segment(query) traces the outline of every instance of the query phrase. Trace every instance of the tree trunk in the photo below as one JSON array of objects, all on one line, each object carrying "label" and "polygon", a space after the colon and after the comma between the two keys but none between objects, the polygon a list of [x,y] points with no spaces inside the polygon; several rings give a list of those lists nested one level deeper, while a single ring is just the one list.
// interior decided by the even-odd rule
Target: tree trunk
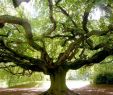
[{"label": "tree trunk", "polygon": [[70,91],[66,85],[66,81],[65,77],[66,77],[67,70],[63,69],[64,68],[60,68],[56,70],[55,68],[54,72],[52,69],[52,73],[50,75],[51,85],[48,91],[45,92],[40,94],[41,95],[80,95],[75,93],[71,91]]}]

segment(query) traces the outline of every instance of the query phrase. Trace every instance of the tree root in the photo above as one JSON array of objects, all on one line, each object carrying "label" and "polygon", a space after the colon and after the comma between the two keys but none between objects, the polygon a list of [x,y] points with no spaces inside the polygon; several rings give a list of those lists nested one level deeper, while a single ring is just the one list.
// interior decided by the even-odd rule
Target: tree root
[{"label": "tree root", "polygon": [[70,90],[64,91],[60,91],[60,92],[53,90],[49,91],[49,90],[45,92],[44,92],[38,95],[81,95],[79,94],[74,92]]}]

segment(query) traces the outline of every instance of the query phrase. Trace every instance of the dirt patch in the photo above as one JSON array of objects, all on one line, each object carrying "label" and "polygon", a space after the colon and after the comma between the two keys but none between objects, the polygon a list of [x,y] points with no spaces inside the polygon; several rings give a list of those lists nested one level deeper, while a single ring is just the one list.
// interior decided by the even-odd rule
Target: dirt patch
[{"label": "dirt patch", "polygon": [[[113,95],[113,85],[88,85],[88,86],[80,88],[75,89],[72,91],[79,93],[81,94],[79,95]],[[0,91],[0,95],[37,95],[42,92],[43,89],[33,88],[15,88],[5,89],[1,88]]]},{"label": "dirt patch", "polygon": [[91,85],[81,88],[73,90],[78,93],[80,93],[80,95],[113,95],[113,85]]},{"label": "dirt patch", "polygon": [[0,95],[38,95],[36,94],[43,92],[41,91],[39,90],[41,89],[33,88],[10,88],[8,89],[4,88],[6,89],[1,88],[0,91]]}]

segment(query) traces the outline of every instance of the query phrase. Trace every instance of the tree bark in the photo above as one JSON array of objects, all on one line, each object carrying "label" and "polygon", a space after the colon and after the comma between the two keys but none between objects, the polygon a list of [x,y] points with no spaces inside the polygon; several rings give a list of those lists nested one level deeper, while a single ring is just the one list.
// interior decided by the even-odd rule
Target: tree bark
[{"label": "tree bark", "polygon": [[40,94],[41,95],[80,95],[78,94],[77,94],[70,90],[68,88],[66,85],[66,78],[65,80],[66,76],[67,70],[63,69],[64,68],[60,68],[56,70],[55,68],[54,72],[52,69],[50,76],[51,85],[49,89],[47,89],[49,90]]}]

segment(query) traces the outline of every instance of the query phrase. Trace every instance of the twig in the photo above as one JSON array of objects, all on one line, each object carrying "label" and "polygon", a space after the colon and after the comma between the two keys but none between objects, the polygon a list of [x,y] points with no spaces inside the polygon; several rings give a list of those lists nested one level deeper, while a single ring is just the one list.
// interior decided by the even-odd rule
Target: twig
[{"label": "twig", "polygon": [[56,5],[61,11],[63,14],[69,18],[75,27],[77,27],[76,23],[75,22],[72,18],[67,12],[67,11],[60,6],[58,5]]},{"label": "twig", "polygon": [[45,37],[53,39],[54,38],[59,38],[57,37],[62,38],[69,38],[73,36],[65,35],[56,35],[54,36],[45,36]]}]

